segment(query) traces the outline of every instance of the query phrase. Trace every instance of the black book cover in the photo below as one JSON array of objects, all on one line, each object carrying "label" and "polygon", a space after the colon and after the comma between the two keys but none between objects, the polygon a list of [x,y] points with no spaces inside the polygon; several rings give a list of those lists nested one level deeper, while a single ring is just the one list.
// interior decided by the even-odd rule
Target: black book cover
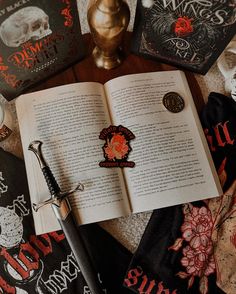
[{"label": "black book cover", "polygon": [[11,100],[20,94],[26,89],[44,79],[76,62],[84,56],[85,49],[82,39],[78,13],[76,0],[0,0],[0,92],[7,100]]},{"label": "black book cover", "polygon": [[236,33],[236,0],[202,0],[198,1],[182,0],[138,0],[134,29],[134,36],[132,42],[132,49],[135,53],[183,68],[197,73],[206,74],[212,65]]}]

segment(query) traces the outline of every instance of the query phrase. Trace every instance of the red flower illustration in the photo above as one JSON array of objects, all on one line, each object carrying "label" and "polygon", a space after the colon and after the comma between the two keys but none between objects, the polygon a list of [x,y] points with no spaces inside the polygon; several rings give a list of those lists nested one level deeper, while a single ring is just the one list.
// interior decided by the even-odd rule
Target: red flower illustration
[{"label": "red flower illustration", "polygon": [[175,26],[174,30],[177,36],[182,37],[183,37],[193,32],[193,28],[191,22],[194,20],[189,18],[184,16],[185,17],[180,17],[178,18],[176,24],[175,22]]},{"label": "red flower illustration", "polygon": [[[191,204],[187,204],[183,206],[184,221],[181,227],[182,235],[176,239],[173,245],[168,249],[178,251],[182,248],[182,253],[181,264],[184,269],[176,274],[179,278],[188,280],[188,289],[193,286],[196,276],[199,283],[199,294],[207,294],[209,286],[208,281],[210,275],[216,272],[217,286],[221,288],[225,293],[235,293],[236,287],[234,282],[236,277],[234,269],[235,262],[234,253],[236,246],[236,228],[235,224],[236,212],[236,179],[222,197],[214,198],[207,200],[207,207],[195,207]],[[218,172],[223,187],[227,178],[227,174],[225,169],[226,161],[226,157],[222,162]]]},{"label": "red flower illustration", "polygon": [[211,216],[211,212],[205,207],[197,208],[199,207],[193,207],[191,211],[191,213],[186,213],[185,216],[185,220],[182,226],[181,225],[182,236],[186,241],[190,242],[190,246],[194,247],[192,248],[197,248],[201,246],[207,246],[211,239],[210,240],[213,224]]},{"label": "red flower illustration", "polygon": [[124,136],[118,133],[119,134],[114,134],[110,141],[108,139],[107,141],[106,148],[105,146],[104,151],[106,155],[109,160],[121,159],[125,158],[129,150],[129,147],[127,143],[128,143]]},{"label": "red flower illustration", "polygon": [[209,243],[209,246],[205,247],[204,246],[197,248],[199,249],[194,249],[190,246],[186,246],[183,250],[183,254],[184,256],[181,260],[182,265],[186,268],[186,272],[191,275],[196,276],[202,277],[203,276],[209,276],[210,274],[215,272],[215,263],[213,255],[213,248],[212,243]]},{"label": "red flower illustration", "polygon": [[183,250],[183,254],[184,256],[181,260],[182,265],[186,267],[186,272],[191,275],[200,277],[209,275],[215,271],[215,264],[213,256],[213,245],[211,239],[213,224],[210,210],[205,207],[201,207],[201,208],[190,205],[188,209],[184,210],[185,217],[183,225],[181,227],[182,235],[183,239],[189,242],[189,246],[186,246]]},{"label": "red flower illustration", "polygon": [[213,245],[211,237],[212,237],[213,224],[211,212],[207,207],[196,207],[191,204],[186,204],[183,209],[184,217],[184,222],[181,228],[182,234],[182,238],[178,238],[175,242],[175,244],[168,249],[171,249],[177,251],[182,247],[184,241],[189,243],[182,249],[183,255],[181,262],[182,266],[185,267],[185,271],[181,271],[176,274],[181,278],[184,279],[188,278],[188,288],[191,288],[197,275],[200,279],[199,284],[199,292],[202,294],[206,294],[208,290],[208,276],[216,271],[216,267],[213,252]]}]

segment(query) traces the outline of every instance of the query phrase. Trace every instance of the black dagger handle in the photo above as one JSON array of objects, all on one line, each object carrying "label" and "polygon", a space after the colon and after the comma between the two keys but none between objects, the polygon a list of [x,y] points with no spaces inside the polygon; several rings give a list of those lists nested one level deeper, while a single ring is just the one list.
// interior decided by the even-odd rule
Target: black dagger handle
[{"label": "black dagger handle", "polygon": [[59,186],[50,168],[42,155],[42,142],[40,141],[34,141],[29,145],[28,149],[33,152],[36,156],[40,165],[42,171],[48,187],[51,196],[54,196],[60,193],[61,191]]},{"label": "black dagger handle", "polygon": [[[50,203],[65,235],[67,240],[89,288],[92,294],[104,294],[100,284],[95,270],[90,260],[89,255],[77,228],[77,225],[73,216],[69,202],[66,196],[68,196],[71,192],[71,191],[63,193],[62,192],[53,175],[43,156],[41,148],[43,143],[40,141],[33,141],[29,146],[29,150],[34,152],[38,160],[48,186],[52,198],[46,201],[45,200],[45,205]],[[43,206],[44,204],[40,204],[39,208]]]},{"label": "black dagger handle", "polygon": [[57,182],[49,166],[45,166],[47,167],[42,168],[42,171],[48,187],[49,191],[51,195],[51,196],[58,195],[61,191]]}]

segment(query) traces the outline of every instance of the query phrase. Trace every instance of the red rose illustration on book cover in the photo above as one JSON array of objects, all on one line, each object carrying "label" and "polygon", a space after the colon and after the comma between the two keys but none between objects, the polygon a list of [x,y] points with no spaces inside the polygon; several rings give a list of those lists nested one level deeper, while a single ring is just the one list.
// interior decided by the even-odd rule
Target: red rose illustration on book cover
[{"label": "red rose illustration on book cover", "polygon": [[193,28],[191,22],[194,20],[187,17],[179,17],[176,22],[175,25],[175,29],[174,29],[177,36],[187,36],[188,34],[193,32]]}]

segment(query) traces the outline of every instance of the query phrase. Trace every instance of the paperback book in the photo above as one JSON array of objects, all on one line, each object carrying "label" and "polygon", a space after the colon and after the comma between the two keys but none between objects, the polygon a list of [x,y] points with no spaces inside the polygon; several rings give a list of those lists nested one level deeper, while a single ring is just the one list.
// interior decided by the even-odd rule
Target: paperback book
[{"label": "paperback book", "polygon": [[[192,97],[185,75],[180,71],[167,71],[150,73],[134,74],[115,78],[104,84],[93,82],[76,83],[22,95],[16,99],[16,106],[26,166],[31,202],[36,204],[42,202],[48,198],[48,189],[46,183],[34,154],[28,150],[29,144],[35,140],[43,141],[43,153],[62,190],[68,190],[79,182],[84,185],[84,191],[77,194],[71,195],[70,202],[78,224],[84,224],[96,222],[154,209],[221,195],[222,191]],[[134,135],[129,143],[131,148],[128,158],[129,163],[134,162],[136,166],[130,167],[100,167],[104,160],[104,142],[102,135],[112,126],[123,126],[122,131],[126,128]],[[50,206],[46,206],[33,213],[36,232],[41,234],[55,230],[59,228],[59,224]],[[115,163],[113,153],[127,154],[128,145],[120,133],[107,140],[106,151],[108,163]],[[178,104],[173,108],[174,100],[169,100],[168,104],[163,105],[163,97],[167,97],[169,92],[178,93]]]},{"label": "paperback book", "polygon": [[0,1],[0,92],[7,100],[11,100],[30,87],[72,64],[83,57],[85,52],[81,32],[79,20],[76,0],[22,0],[20,1],[12,0]]}]

